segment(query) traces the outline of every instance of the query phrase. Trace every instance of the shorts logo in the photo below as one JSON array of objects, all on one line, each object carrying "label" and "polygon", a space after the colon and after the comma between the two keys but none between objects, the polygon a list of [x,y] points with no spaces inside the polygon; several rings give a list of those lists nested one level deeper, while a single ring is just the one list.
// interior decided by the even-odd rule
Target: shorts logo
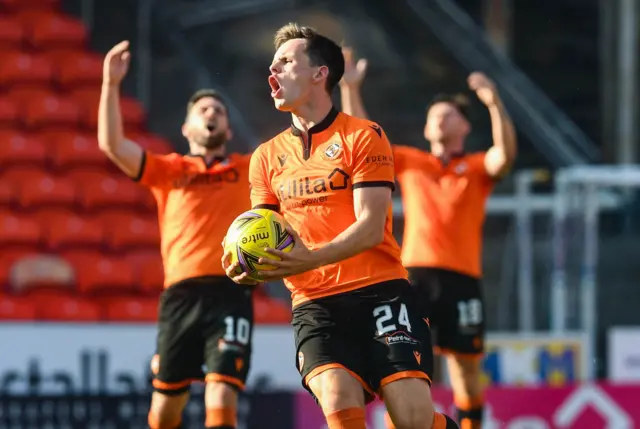
[{"label": "shorts logo", "polygon": [[413,353],[416,360],[419,366],[420,364],[421,366],[421,353],[416,351],[413,352]]},{"label": "shorts logo", "polygon": [[303,372],[304,364],[304,354],[301,352],[299,352],[298,355],[298,368],[301,373]]},{"label": "shorts logo", "polygon": [[156,353],[151,360],[150,364],[151,372],[155,375],[159,374],[160,364],[160,356]]},{"label": "shorts logo", "polygon": [[241,372],[244,367],[244,360],[241,358],[236,358],[235,360],[235,364],[236,372]]},{"label": "shorts logo", "polygon": [[416,345],[420,343],[418,341],[402,331],[397,331],[390,334],[385,337],[385,343],[390,346],[396,344],[405,344]]},{"label": "shorts logo", "polygon": [[338,156],[341,150],[341,144],[336,142],[331,144],[325,149],[324,154],[325,158],[330,159],[328,160],[334,159]]}]

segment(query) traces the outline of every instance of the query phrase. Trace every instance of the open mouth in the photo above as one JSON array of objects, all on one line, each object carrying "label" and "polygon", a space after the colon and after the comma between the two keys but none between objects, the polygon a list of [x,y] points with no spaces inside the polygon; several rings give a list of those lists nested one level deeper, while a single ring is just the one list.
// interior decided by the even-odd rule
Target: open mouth
[{"label": "open mouth", "polygon": [[268,79],[269,84],[272,90],[271,95],[273,98],[277,98],[280,94],[282,90],[282,88],[276,77],[274,75],[270,75]]},{"label": "open mouth", "polygon": [[207,124],[206,127],[209,132],[211,132],[215,131],[216,128],[214,124]]}]

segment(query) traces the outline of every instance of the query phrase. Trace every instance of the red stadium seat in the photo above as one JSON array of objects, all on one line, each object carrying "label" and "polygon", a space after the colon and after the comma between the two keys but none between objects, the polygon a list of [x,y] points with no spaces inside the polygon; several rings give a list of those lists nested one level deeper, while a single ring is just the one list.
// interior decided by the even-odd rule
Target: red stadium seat
[{"label": "red stadium seat", "polygon": [[99,148],[96,136],[92,134],[69,131],[58,131],[60,132],[43,133],[43,136],[51,146],[51,155],[53,162],[58,168],[63,169],[78,166],[96,166],[105,168],[108,167],[110,162],[107,157]]},{"label": "red stadium seat", "polygon": [[111,299],[104,303],[106,311],[106,320],[113,322],[156,322],[158,318],[158,301],[156,298],[144,297],[120,297]]},{"label": "red stadium seat", "polygon": [[156,217],[143,217],[127,212],[110,212],[101,216],[109,245],[113,249],[117,250],[136,247],[158,247],[160,243],[159,229]]},{"label": "red stadium seat", "polygon": [[7,97],[0,97],[0,128],[11,128],[16,127],[17,124],[21,122],[21,118],[19,112],[17,104],[11,99]]},{"label": "red stadium seat", "polygon": [[55,96],[57,95],[50,86],[51,85],[47,84],[43,86],[35,85],[12,87],[8,89],[7,96],[17,107],[21,113],[24,108],[25,104],[32,100],[41,100],[50,96]]},{"label": "red stadium seat", "polygon": [[44,321],[59,322],[93,322],[102,320],[101,308],[99,304],[84,298],[68,296],[36,296],[34,300],[37,307],[38,318]]},{"label": "red stadium seat", "polygon": [[31,321],[36,319],[37,311],[36,305],[30,300],[24,297],[16,297],[2,294],[4,295],[0,295],[0,321]]},{"label": "red stadium seat", "polygon": [[56,48],[80,48],[84,47],[86,42],[88,33],[86,28],[80,20],[50,11],[36,10],[21,11],[16,15],[27,29],[27,39],[29,44],[36,49],[41,50]]},{"label": "red stadium seat", "polygon": [[23,27],[19,21],[14,19],[9,16],[0,16],[0,49],[6,50],[13,49],[20,49],[25,39],[25,32]]},{"label": "red stadium seat", "polygon": [[94,294],[120,292],[130,292],[134,291],[135,283],[132,266],[129,261],[125,258],[117,256],[112,256],[90,251],[65,252],[64,257],[71,262],[75,269],[78,290],[83,293],[89,293]]},{"label": "red stadium seat", "polygon": [[51,206],[62,206],[66,207],[71,206],[76,202],[76,190],[73,183],[62,177],[54,176],[42,170],[39,174],[35,173],[26,181],[21,182],[19,188],[20,189],[19,200],[21,206],[27,208]]},{"label": "red stadium seat", "polygon": [[129,253],[128,257],[135,268],[136,283],[142,291],[153,295],[157,295],[163,290],[164,276],[163,263],[159,249],[154,250],[140,251],[133,253]]},{"label": "red stadium seat", "polygon": [[32,296],[36,294],[43,295],[67,294],[73,289],[74,281],[74,271],[72,266],[65,260],[55,255],[39,254],[34,254],[22,258],[14,263],[11,268],[9,282],[14,293],[18,293]]},{"label": "red stadium seat", "polygon": [[54,80],[62,87],[68,88],[86,85],[95,87],[101,85],[103,70],[103,58],[97,54],[81,51],[57,51],[46,55],[51,59],[54,69]]},{"label": "red stadium seat", "polygon": [[254,318],[256,324],[287,324],[291,322],[292,312],[290,307],[280,300],[254,295]]},{"label": "red stadium seat", "polygon": [[4,211],[0,213],[0,248],[11,246],[38,246],[41,242],[41,227],[37,221],[23,214],[17,214],[10,212]]},{"label": "red stadium seat", "polygon": [[104,236],[104,232],[101,221],[90,216],[84,215],[80,215],[69,210],[60,209],[39,210],[35,215],[43,227],[44,238],[50,248],[55,249],[92,246],[97,247],[103,244]]},{"label": "red stadium seat", "polygon": [[7,182],[0,181],[0,207],[5,207],[10,206],[16,202],[18,192],[16,188]]},{"label": "red stadium seat", "polygon": [[[102,178],[99,173],[95,178],[78,184],[80,191],[80,198],[81,202],[86,209],[113,208],[119,206],[124,206],[135,207],[139,205],[138,196],[139,194],[138,185],[131,180],[125,177],[113,176],[102,176]],[[68,174],[72,175],[73,171]]]},{"label": "red stadium seat", "polygon": [[79,122],[80,114],[80,108],[73,100],[53,95],[50,95],[41,99],[30,99],[24,105],[24,123],[29,128],[37,129],[47,127],[51,127],[76,128]]},{"label": "red stadium seat", "polygon": [[[70,91],[70,96],[81,106],[84,113],[82,117],[82,124],[87,128],[92,130],[97,127],[97,112],[100,95],[100,88],[87,87]],[[120,101],[120,106],[125,127],[128,135],[130,130],[137,130],[141,128],[145,120],[145,112],[141,105],[137,100],[123,96]]]},{"label": "red stadium seat", "polygon": [[6,9],[11,11],[32,10],[53,10],[59,5],[60,1],[58,0],[0,0],[0,6]]},{"label": "red stadium seat", "polygon": [[171,153],[175,151],[172,145],[166,140],[158,136],[152,134],[146,133],[133,133],[127,136],[145,149],[153,153],[160,154],[167,154]]},{"label": "red stadium seat", "polygon": [[15,166],[21,164],[31,164],[44,166],[48,160],[48,153],[46,143],[40,140],[37,136],[29,135],[14,131],[8,130],[0,130],[0,165]]},{"label": "red stadium seat", "polygon": [[41,86],[48,85],[52,82],[53,70],[52,66],[48,59],[41,55],[34,54],[18,51],[0,51],[0,86],[8,87],[12,85],[28,85],[32,84]]}]

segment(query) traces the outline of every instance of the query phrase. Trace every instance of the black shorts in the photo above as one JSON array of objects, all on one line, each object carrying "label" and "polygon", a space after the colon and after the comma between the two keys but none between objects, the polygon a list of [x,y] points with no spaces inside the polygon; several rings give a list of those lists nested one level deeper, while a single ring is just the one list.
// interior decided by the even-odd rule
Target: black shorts
[{"label": "black shorts", "polygon": [[253,326],[253,311],[252,288],[238,285],[226,277],[200,277],[182,281],[166,289],[160,297],[159,310],[159,326],[157,340],[157,349],[152,366],[155,377],[153,384],[156,391],[168,394],[177,394],[188,390],[192,381],[217,381],[224,382],[238,389],[243,389],[250,366]]},{"label": "black shorts", "polygon": [[393,280],[369,286],[364,288],[303,303],[293,310],[293,324],[296,346],[296,366],[303,378],[303,386],[310,391],[307,381],[325,370],[338,367],[346,369],[362,384],[367,402],[374,399],[376,392],[384,385],[401,378],[422,378],[430,382],[433,368],[433,356],[430,331],[415,297],[415,292],[406,280]]},{"label": "black shorts", "polygon": [[457,272],[434,268],[408,268],[410,281],[420,296],[430,320],[430,325],[434,335],[434,342],[437,351],[444,353],[467,354],[473,355],[482,354],[484,349],[485,329],[485,313],[480,280]]}]

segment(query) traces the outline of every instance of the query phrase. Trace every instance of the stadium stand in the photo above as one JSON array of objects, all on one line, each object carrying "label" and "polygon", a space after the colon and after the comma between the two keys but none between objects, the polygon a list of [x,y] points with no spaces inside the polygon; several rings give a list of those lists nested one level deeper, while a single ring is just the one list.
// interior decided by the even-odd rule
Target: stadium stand
[{"label": "stadium stand", "polygon": [[[97,321],[112,322],[147,322],[156,320],[158,299],[163,280],[155,202],[148,191],[126,178],[112,166],[98,149],[95,133],[102,72],[102,56],[87,50],[88,32],[82,22],[60,12],[58,0],[0,0],[0,244],[2,251],[0,262],[0,321],[27,320],[73,322]],[[135,100],[124,96],[122,106],[126,133],[150,151],[168,154],[172,149],[171,144],[146,130],[144,108]],[[255,315],[257,323],[288,323],[291,310],[283,302],[271,298],[261,288],[255,295]]]}]

